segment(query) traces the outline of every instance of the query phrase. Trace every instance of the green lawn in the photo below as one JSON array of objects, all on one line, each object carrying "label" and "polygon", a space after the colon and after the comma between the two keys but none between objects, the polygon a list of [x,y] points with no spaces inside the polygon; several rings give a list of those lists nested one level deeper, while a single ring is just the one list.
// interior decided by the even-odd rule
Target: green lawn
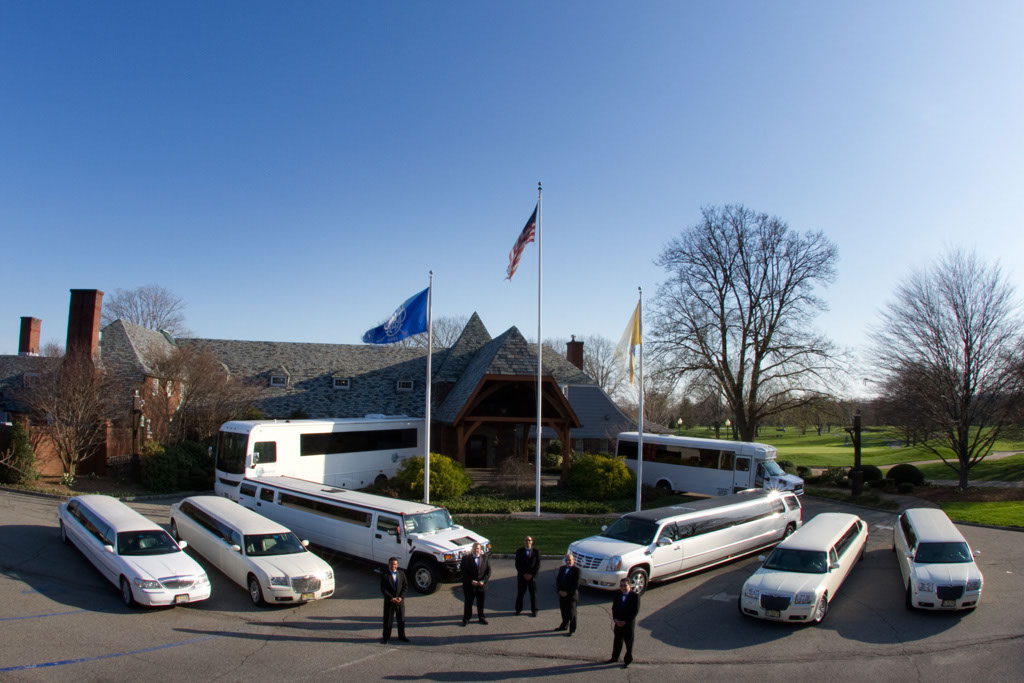
[{"label": "green lawn", "polygon": [[998,526],[1007,526],[1024,527],[1024,501],[1008,501],[1006,502],[955,502],[941,503],[941,507],[952,520]]},{"label": "green lawn", "polygon": [[[787,427],[785,432],[779,432],[773,427],[762,428],[758,441],[778,448],[778,460],[788,460],[799,466],[817,467],[834,466],[852,466],[854,456],[853,447],[842,427],[833,427],[831,433],[824,431],[820,437],[811,428],[804,435],[799,428]],[[862,463],[880,466],[894,465],[899,463],[938,459],[935,454],[921,446],[904,447],[900,430],[890,428],[869,428],[862,431]],[[1005,438],[996,442],[994,451],[1016,450],[1024,450],[1024,440],[1014,434],[1014,438]],[[713,439],[713,433],[701,428],[682,430],[681,435]]]},{"label": "green lawn", "polygon": [[[997,460],[983,460],[970,469],[970,481],[1024,481],[1024,453],[1013,456]],[[957,473],[941,462],[918,466],[927,480],[948,480],[957,479]]]},{"label": "green lawn", "polygon": [[602,525],[610,524],[617,517],[594,518],[544,519],[516,519],[504,517],[459,515],[457,519],[458,523],[488,538],[492,545],[492,552],[510,554],[523,545],[523,538],[529,534],[534,540],[534,545],[543,555],[559,555],[565,553],[570,542],[600,533]]}]

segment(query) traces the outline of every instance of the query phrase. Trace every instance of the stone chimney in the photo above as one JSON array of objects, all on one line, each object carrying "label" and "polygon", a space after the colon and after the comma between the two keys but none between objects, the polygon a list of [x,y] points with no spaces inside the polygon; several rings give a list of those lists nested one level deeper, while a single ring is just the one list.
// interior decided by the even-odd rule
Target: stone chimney
[{"label": "stone chimney", "polygon": [[575,337],[573,334],[571,340],[567,344],[567,351],[566,356],[567,360],[581,370],[583,369],[583,351],[584,341],[576,341]]},{"label": "stone chimney", "polygon": [[31,317],[21,317],[21,325],[19,347],[18,355],[27,356],[38,356],[40,351],[40,340],[41,320]]},{"label": "stone chimney", "polygon": [[66,355],[71,356],[78,353],[87,353],[89,358],[94,360],[98,357],[100,324],[103,292],[98,290],[89,290],[71,289],[71,293],[68,324]]}]

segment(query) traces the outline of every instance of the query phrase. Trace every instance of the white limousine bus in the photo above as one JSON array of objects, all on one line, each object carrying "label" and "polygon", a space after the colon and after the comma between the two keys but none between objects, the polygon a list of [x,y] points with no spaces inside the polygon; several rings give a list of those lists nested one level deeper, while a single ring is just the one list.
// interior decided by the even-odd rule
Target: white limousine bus
[{"label": "white limousine bus", "polygon": [[[804,494],[803,478],[785,473],[776,462],[777,450],[773,447],[758,443],[729,441],[643,433],[643,483],[666,490],[709,495],[726,495],[750,488],[762,488]],[[628,467],[635,471],[637,467],[638,432],[625,432],[618,435],[617,455],[624,458]]]},{"label": "white limousine bus", "polygon": [[442,579],[453,580],[459,577],[459,565],[464,555],[470,552],[474,543],[480,543],[486,552],[490,551],[489,540],[455,523],[446,509],[422,503],[401,500],[333,487],[289,477],[270,476],[244,480],[238,490],[240,504],[287,527],[300,537],[328,550],[385,566],[390,557],[396,557],[416,590],[425,594],[433,592]]},{"label": "white limousine bus", "polygon": [[311,420],[230,421],[222,425],[218,436],[214,493],[238,501],[238,485],[244,479],[265,476],[288,476],[328,484],[336,487],[358,489],[394,477],[402,460],[423,453],[423,420],[404,417],[369,416],[364,418]]}]

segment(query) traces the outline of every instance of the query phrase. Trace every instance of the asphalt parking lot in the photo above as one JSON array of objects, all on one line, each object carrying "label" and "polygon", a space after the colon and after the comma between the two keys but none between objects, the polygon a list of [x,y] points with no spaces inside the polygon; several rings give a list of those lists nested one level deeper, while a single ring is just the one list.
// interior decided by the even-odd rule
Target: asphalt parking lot
[{"label": "asphalt parking lot", "polygon": [[[369,566],[330,556],[338,586],[331,599],[298,607],[254,608],[245,593],[198,556],[214,582],[212,599],[185,607],[139,610],[124,608],[115,587],[107,583],[76,549],[60,544],[56,523],[57,500],[0,491],[0,680],[340,680],[523,680],[550,677],[663,681],[668,677],[761,681],[810,675],[819,680],[1020,680],[1024,671],[1024,619],[1020,607],[1024,586],[1024,533],[966,526],[960,529],[981,555],[977,560],[986,580],[981,606],[973,613],[907,613],[898,570],[890,548],[893,514],[806,498],[804,519],[827,510],[851,511],[867,520],[871,534],[865,557],[835,597],[825,624],[807,627],[763,622],[740,617],[735,604],[743,581],[759,566],[756,558],[745,558],[710,571],[651,588],[642,599],[633,666],[626,670],[604,664],[611,650],[610,594],[584,591],[580,599],[579,630],[572,638],[550,631],[560,622],[553,587],[556,561],[546,562],[541,577],[541,614],[536,618],[512,613],[515,579],[511,560],[496,560],[487,600],[489,624],[461,627],[461,588],[448,583],[430,597],[410,593],[407,605],[409,644],[380,645],[379,577]],[[132,505],[161,524],[167,522],[167,500]],[[538,549],[555,555],[565,548],[545,548],[542,533],[535,533]]]}]

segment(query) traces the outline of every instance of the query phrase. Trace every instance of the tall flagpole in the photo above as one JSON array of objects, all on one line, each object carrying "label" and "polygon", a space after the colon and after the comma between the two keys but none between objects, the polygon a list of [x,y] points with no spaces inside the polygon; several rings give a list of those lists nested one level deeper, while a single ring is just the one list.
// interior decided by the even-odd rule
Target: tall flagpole
[{"label": "tall flagpole", "polygon": [[431,269],[429,278],[428,293],[428,312],[427,316],[428,328],[428,352],[426,368],[425,413],[424,444],[424,504],[430,504],[430,464],[429,459],[430,453],[431,417],[431,397],[432,379],[431,375],[432,349],[432,288],[433,272]]},{"label": "tall flagpole", "polygon": [[639,342],[639,415],[638,424],[639,428],[638,437],[637,484],[636,497],[636,511],[641,511],[641,491],[643,475],[643,441],[644,419],[644,394],[643,371],[643,342],[642,321],[643,317],[642,304],[642,288],[638,287],[639,296],[638,311]]},{"label": "tall flagpole", "polygon": [[538,325],[537,346],[538,352],[537,371],[538,375],[537,392],[537,421],[535,458],[536,480],[535,507],[536,517],[540,516],[541,469],[542,453],[542,316],[542,185],[538,181],[537,228],[538,260]]}]

